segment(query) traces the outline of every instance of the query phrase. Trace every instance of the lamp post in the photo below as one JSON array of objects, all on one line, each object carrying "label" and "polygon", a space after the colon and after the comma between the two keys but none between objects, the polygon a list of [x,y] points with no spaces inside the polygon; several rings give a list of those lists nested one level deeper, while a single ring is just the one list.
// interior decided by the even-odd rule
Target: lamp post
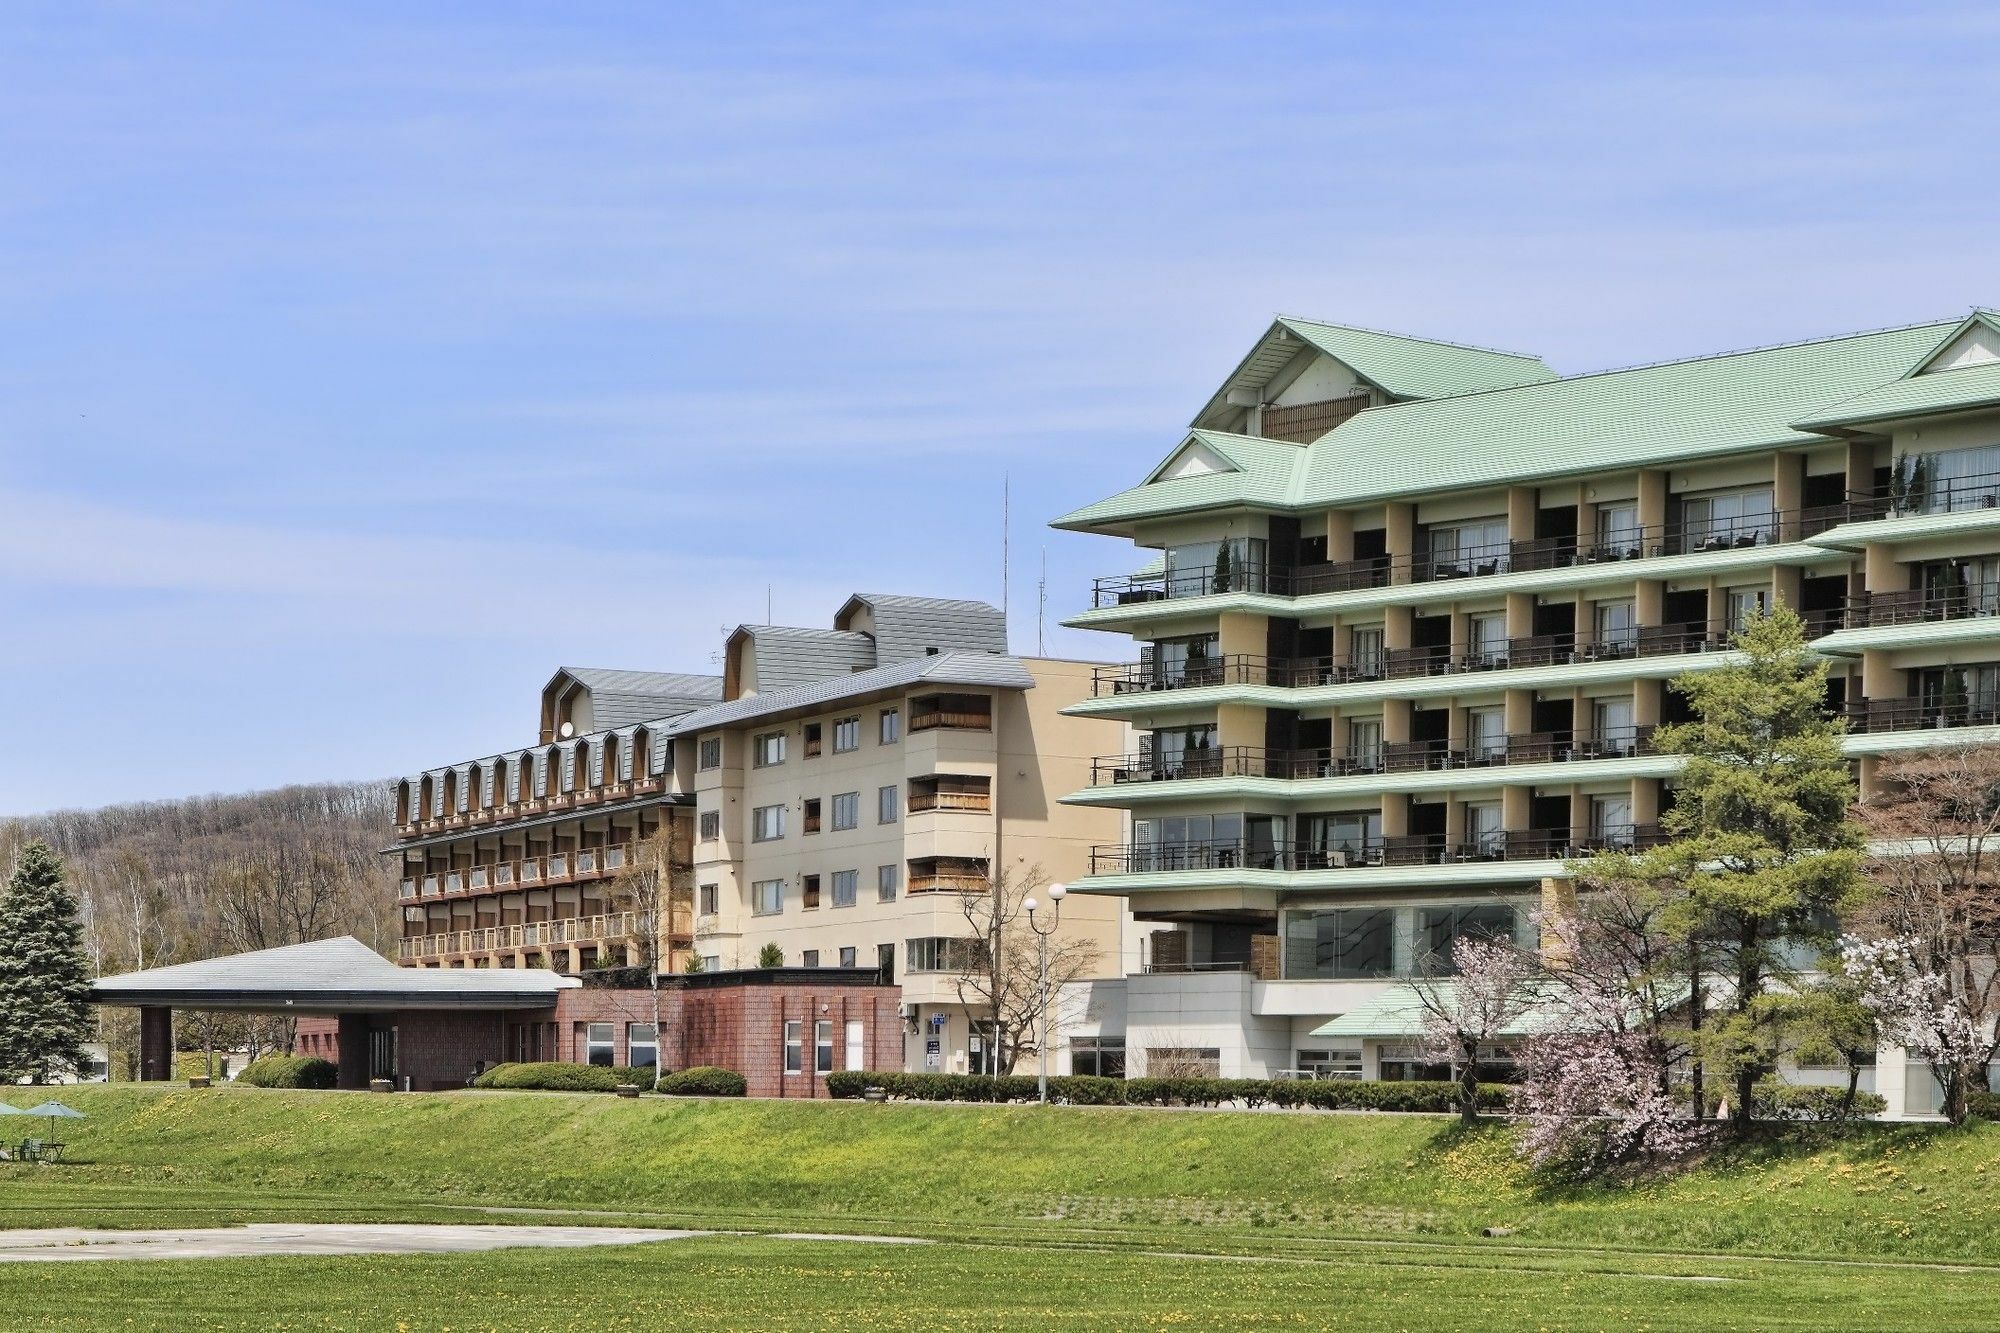
[{"label": "lamp post", "polygon": [[1024,901],[1030,927],[1038,938],[1037,1008],[1038,1082],[1038,1098],[1041,1104],[1047,1104],[1048,1052],[1048,940],[1059,929],[1061,901],[1067,892],[1066,886],[1057,882],[1047,887],[1051,906],[1046,928],[1038,916],[1040,904],[1031,896]]}]

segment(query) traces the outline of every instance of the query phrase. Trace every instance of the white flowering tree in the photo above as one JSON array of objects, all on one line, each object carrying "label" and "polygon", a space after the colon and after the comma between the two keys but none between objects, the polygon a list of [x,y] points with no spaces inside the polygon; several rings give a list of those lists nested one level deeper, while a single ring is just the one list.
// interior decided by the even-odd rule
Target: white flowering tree
[{"label": "white flowering tree", "polygon": [[1489,1047],[1537,1006],[1539,999],[1534,983],[1539,971],[1535,958],[1507,941],[1464,936],[1454,942],[1451,960],[1455,975],[1418,977],[1412,984],[1422,1011],[1422,1043],[1427,1060],[1455,1065],[1460,1117],[1466,1123],[1477,1122],[1482,1048]]},{"label": "white flowering tree", "polygon": [[1538,1169],[1577,1176],[1589,1176],[1625,1167],[1666,1162],[1691,1154],[1708,1141],[1714,1126],[1685,1116],[1657,1077],[1656,1055],[1643,1032],[1600,1030],[1543,1034],[1527,1042],[1513,1108],[1526,1120],[1516,1150]]},{"label": "white flowering tree", "polygon": [[1841,942],[1841,963],[1844,974],[1858,991],[1860,1004],[1873,1015],[1882,1037],[1924,1060],[1944,1090],[1944,1114],[1952,1124],[1962,1124],[1968,1113],[1967,1093],[1974,1079],[1983,1080],[1995,1046],[1992,1021],[1977,1019],[1947,978],[1923,966],[1921,943],[1905,936],[1870,941],[1848,935]]}]

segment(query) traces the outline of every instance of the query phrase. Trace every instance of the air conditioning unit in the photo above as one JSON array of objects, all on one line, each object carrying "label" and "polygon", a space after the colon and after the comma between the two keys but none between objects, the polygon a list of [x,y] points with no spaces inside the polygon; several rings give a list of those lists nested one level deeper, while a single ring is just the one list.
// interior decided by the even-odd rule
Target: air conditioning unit
[{"label": "air conditioning unit", "polygon": [[906,1021],[916,1018],[917,1006],[909,1003],[901,1003],[898,1007],[898,1017]]}]

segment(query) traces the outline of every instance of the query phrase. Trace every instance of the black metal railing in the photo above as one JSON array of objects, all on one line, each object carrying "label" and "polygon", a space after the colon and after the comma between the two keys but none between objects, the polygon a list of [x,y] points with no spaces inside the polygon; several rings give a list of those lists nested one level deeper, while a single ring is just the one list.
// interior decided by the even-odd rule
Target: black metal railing
[{"label": "black metal railing", "polygon": [[1387,743],[1367,749],[1336,751],[1329,748],[1271,749],[1256,747],[1218,747],[1156,755],[1145,752],[1097,758],[1092,763],[1092,786],[1240,777],[1305,780],[1385,773],[1462,769],[1513,764],[1576,762],[1623,758],[1652,753],[1653,725],[1642,724],[1591,731],[1556,730],[1514,734],[1482,746],[1440,739]]},{"label": "black metal railing", "polygon": [[1846,713],[1850,730],[1861,733],[1876,733],[2000,724],[2000,701],[1972,699],[1939,700],[1911,697],[1903,698],[1855,700],[1847,704]]},{"label": "black metal railing", "polygon": [[1844,606],[1846,626],[1856,628],[1979,618],[2000,615],[2000,583],[1980,583],[1907,591],[1873,592],[1847,598]]},{"label": "black metal railing", "polygon": [[1658,824],[1611,824],[1588,830],[1515,830],[1451,842],[1439,833],[1367,838],[1331,838],[1321,841],[1264,842],[1236,839],[1199,840],[1178,842],[1098,845],[1090,850],[1090,874],[1137,874],[1227,870],[1324,871],[1370,867],[1557,860],[1607,849],[1635,850],[1659,844],[1665,838]]}]

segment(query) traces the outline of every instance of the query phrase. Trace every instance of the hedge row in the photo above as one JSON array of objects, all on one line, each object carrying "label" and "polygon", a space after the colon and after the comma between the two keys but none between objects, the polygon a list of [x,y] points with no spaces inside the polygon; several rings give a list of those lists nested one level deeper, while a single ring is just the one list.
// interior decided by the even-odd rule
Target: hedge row
[{"label": "hedge row", "polygon": [[1867,1118],[1887,1109],[1887,1101],[1873,1092],[1857,1091],[1851,1107],[1843,1110],[1846,1092],[1844,1087],[1808,1085],[1791,1085],[1765,1080],[1755,1085],[1751,1102],[1753,1118],[1763,1120],[1830,1122],[1851,1118]]},{"label": "hedge row", "polygon": [[[1078,1105],[1200,1106],[1240,1105],[1252,1109],[1263,1105],[1410,1112],[1448,1112],[1457,1109],[1457,1086],[1451,1083],[1182,1078],[1107,1078],[1087,1076],[1055,1076],[1048,1079],[1050,1100]],[[859,1071],[830,1073],[825,1080],[831,1097],[858,1098],[867,1087],[879,1087],[891,1098],[915,1101],[1028,1102],[1038,1099],[1035,1077]],[[1506,1105],[1509,1089],[1500,1085],[1481,1085],[1481,1107],[1498,1110]]]},{"label": "hedge row", "polygon": [[658,1092],[668,1095],[729,1097],[744,1097],[747,1092],[747,1082],[740,1073],[719,1067],[703,1066],[691,1068],[666,1075],[658,1080]]},{"label": "hedge row", "polygon": [[1977,1091],[1968,1093],[1967,1100],[1970,1114],[1990,1121],[2000,1121],[2000,1093]]},{"label": "hedge row", "polygon": [[500,1089],[587,1092],[614,1092],[622,1084],[636,1084],[643,1089],[652,1087],[656,1076],[651,1068],[628,1068],[559,1062],[528,1062],[496,1065],[474,1079],[474,1087]]},{"label": "hedge row", "polygon": [[256,1059],[238,1073],[235,1082],[261,1088],[312,1089],[330,1089],[336,1086],[338,1070],[333,1063],[316,1057],[273,1055]]}]

